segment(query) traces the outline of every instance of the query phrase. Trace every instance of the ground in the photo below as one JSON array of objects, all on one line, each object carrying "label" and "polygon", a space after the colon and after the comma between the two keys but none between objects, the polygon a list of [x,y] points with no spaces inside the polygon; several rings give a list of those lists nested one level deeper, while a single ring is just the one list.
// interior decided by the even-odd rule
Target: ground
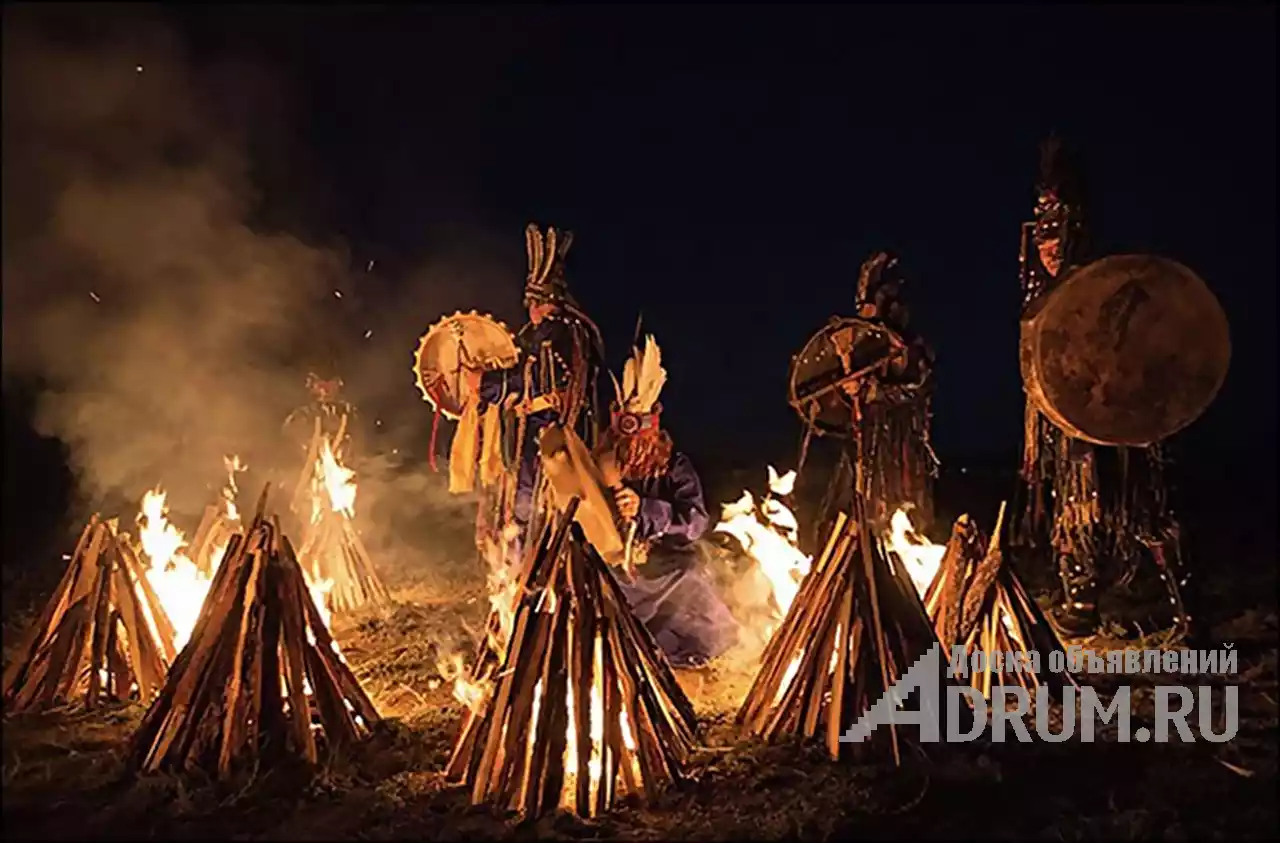
[{"label": "ground", "polygon": [[[891,763],[831,763],[815,747],[758,744],[737,734],[732,718],[751,678],[741,660],[727,659],[702,672],[680,675],[700,714],[704,744],[690,781],[647,808],[632,806],[593,822],[564,817],[521,825],[469,804],[466,791],[441,779],[461,712],[439,667],[452,653],[469,653],[484,620],[485,594],[473,561],[460,550],[450,562],[441,551],[427,562],[395,560],[387,574],[398,603],[392,610],[336,623],[335,632],[353,668],[386,720],[354,756],[333,760],[314,777],[301,770],[261,770],[226,787],[167,775],[131,781],[122,775],[123,749],[142,712],[134,705],[88,714],[72,709],[4,719],[3,813],[6,835],[21,838],[210,837],[272,839],[472,839],[537,837],[640,839],[823,839],[835,837],[1116,839],[1276,837],[1276,634],[1274,563],[1216,586],[1210,595],[1215,641],[1232,641],[1240,653],[1239,694],[1242,727],[1236,739],[1224,744],[1121,744],[1104,728],[1102,743],[979,743],[906,749],[900,769]],[[5,642],[28,616],[14,612]],[[1152,676],[1134,683],[1150,689]]]}]

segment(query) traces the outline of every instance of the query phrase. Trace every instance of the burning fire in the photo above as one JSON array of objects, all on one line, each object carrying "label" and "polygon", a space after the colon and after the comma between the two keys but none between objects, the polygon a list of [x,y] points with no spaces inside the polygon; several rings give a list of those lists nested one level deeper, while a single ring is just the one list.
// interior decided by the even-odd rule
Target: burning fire
[{"label": "burning fire", "polygon": [[746,490],[738,501],[723,505],[722,519],[714,530],[734,536],[757,564],[769,583],[776,622],[763,632],[766,642],[778,622],[786,616],[804,578],[809,572],[813,559],[798,549],[798,522],[795,515],[779,498],[791,494],[796,477],[794,470],[780,476],[771,465],[769,471],[769,494],[757,505],[752,495]]},{"label": "burning fire", "polygon": [[905,568],[922,600],[936,576],[946,549],[945,545],[934,544],[918,534],[906,507],[899,507],[891,518],[888,532],[883,539],[890,565],[895,557]]},{"label": "burning fire", "polygon": [[[504,658],[519,602],[520,590],[519,565],[511,561],[508,550],[518,532],[518,526],[510,524],[498,540],[487,537],[483,540],[482,554],[488,563],[487,587],[489,592],[490,616],[486,632],[487,645],[501,663]],[[473,678],[465,668],[465,657],[460,653],[456,653],[438,664],[438,671],[445,681],[453,681],[453,697],[473,712],[479,712],[486,701],[492,682]]]},{"label": "burning fire", "polygon": [[354,508],[357,489],[354,471],[341,465],[334,453],[327,436],[323,441],[316,464],[316,473],[313,488],[313,503],[312,520],[314,524],[319,521],[323,513],[324,502],[327,500],[333,511],[354,519]]},{"label": "burning fire", "polygon": [[225,511],[229,520],[240,522],[240,516],[236,501],[239,490],[236,481],[236,474],[247,470],[247,466],[242,463],[237,455],[229,457],[224,457],[224,465],[228,473],[228,483],[224,488],[222,494]]},{"label": "burning fire", "polygon": [[[139,516],[139,540],[150,563],[146,576],[173,628],[175,649],[180,651],[189,639],[212,581],[212,576],[225,550],[225,546],[215,553],[213,570],[206,577],[182,551],[186,548],[185,536],[167,518],[166,493],[158,488],[144,495]],[[150,619],[154,632],[156,628],[154,619]]]},{"label": "burning fire", "polygon": [[[189,640],[217,571],[225,555],[227,544],[225,540],[211,550],[208,569],[205,573],[188,555],[188,543],[184,533],[168,520],[167,493],[159,487],[144,494],[138,518],[138,541],[149,564],[145,575],[174,630],[173,645],[179,652]],[[247,469],[237,456],[223,458],[229,479],[221,494],[226,518],[233,522],[240,522],[240,514],[236,502],[238,491],[235,475]],[[326,627],[330,625],[331,617],[326,597],[332,581],[317,582],[307,576],[308,587]],[[148,616],[148,623],[158,635],[155,619]],[[354,501],[354,484],[347,501],[351,506]]]},{"label": "burning fire", "polygon": [[[603,641],[597,636],[593,652],[595,679],[590,689],[589,728],[591,747],[587,772],[590,782],[587,806],[593,804],[601,784],[604,768],[601,752],[605,738],[603,690]],[[564,761],[565,774],[560,797],[560,807],[566,810],[588,809],[577,805],[578,750],[576,736],[574,691],[571,683],[566,689],[565,704],[568,720]],[[535,685],[530,721],[533,725],[528,740],[528,750],[530,754],[540,737],[537,732],[543,693],[542,681]],[[633,753],[637,746],[624,705],[619,711],[619,723],[625,748]],[[633,754],[629,779],[635,781],[642,779],[642,772],[637,759]],[[617,694],[625,693],[619,682]]]}]

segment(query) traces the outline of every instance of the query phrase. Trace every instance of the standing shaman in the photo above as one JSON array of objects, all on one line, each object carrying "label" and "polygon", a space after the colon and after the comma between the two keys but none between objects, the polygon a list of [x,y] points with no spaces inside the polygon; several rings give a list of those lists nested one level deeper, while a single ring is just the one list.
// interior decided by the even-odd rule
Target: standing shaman
[{"label": "standing shaman", "polygon": [[530,320],[515,336],[521,354],[518,363],[508,368],[470,374],[482,404],[504,408],[512,475],[481,520],[492,527],[513,522],[523,535],[538,512],[537,495],[540,484],[539,438],[546,427],[556,421],[575,430],[589,448],[596,444],[600,418],[596,383],[604,363],[603,341],[595,323],[583,312],[569,290],[564,274],[564,262],[574,236],[549,227],[544,234],[532,223],[525,229],[529,269],[523,298]]},{"label": "standing shaman", "polygon": [[[1149,326],[1164,325],[1163,334],[1176,335],[1179,320],[1154,316],[1160,308],[1182,306],[1203,284],[1187,270],[1163,259],[1144,256],[1119,256],[1087,265],[1085,194],[1081,170],[1055,138],[1043,144],[1034,222],[1024,224],[1021,256],[1023,381],[1037,386],[1028,390],[1024,421],[1024,449],[1020,475],[1026,491],[1026,506],[1015,534],[1020,544],[1050,546],[1064,592],[1057,618],[1065,634],[1087,635],[1099,627],[1098,601],[1104,559],[1120,561],[1126,570],[1108,578],[1128,582],[1142,558],[1152,557],[1167,587],[1177,629],[1184,632],[1188,621],[1179,587],[1183,580],[1178,526],[1168,506],[1162,453],[1157,443],[1140,448],[1141,460],[1131,460],[1128,447],[1104,447],[1108,442],[1159,441],[1159,436],[1126,440],[1114,434],[1073,435],[1046,416],[1042,400],[1047,376],[1058,400],[1084,401],[1064,390],[1063,361],[1084,360],[1087,354],[1099,355],[1096,335],[1144,334],[1130,343],[1128,370],[1144,374],[1156,341],[1168,339]],[[1090,306],[1120,272],[1106,263],[1127,262],[1126,282],[1100,306],[1097,322],[1076,346],[1072,344],[1077,326],[1047,308],[1056,293],[1060,298],[1071,280],[1083,279],[1076,297]],[[1143,374],[1148,379],[1122,383],[1081,405],[1091,412],[1104,412],[1110,403],[1120,406],[1123,390],[1145,389],[1156,380]],[[1170,397],[1199,398],[1195,390],[1179,389],[1173,360],[1165,364],[1164,391],[1147,403],[1172,403]],[[1054,326],[1055,350],[1032,340],[1046,335],[1049,323]],[[1114,494],[1101,494],[1100,474],[1106,479]],[[1112,360],[1099,358],[1092,368],[1115,366]],[[1052,370],[1044,369],[1044,359],[1059,361]]]},{"label": "standing shaman", "polygon": [[927,344],[909,328],[909,312],[899,293],[904,282],[895,257],[879,251],[862,265],[857,288],[857,317],[833,317],[792,360],[790,402],[807,426],[800,462],[805,463],[811,435],[831,436],[845,441],[844,453],[830,484],[815,537],[824,534],[837,512],[848,511],[855,498],[866,505],[865,511],[874,523],[885,524],[894,511],[905,505],[915,508],[920,527],[932,517],[932,479],[936,473],[936,460],[929,439],[933,355]]}]

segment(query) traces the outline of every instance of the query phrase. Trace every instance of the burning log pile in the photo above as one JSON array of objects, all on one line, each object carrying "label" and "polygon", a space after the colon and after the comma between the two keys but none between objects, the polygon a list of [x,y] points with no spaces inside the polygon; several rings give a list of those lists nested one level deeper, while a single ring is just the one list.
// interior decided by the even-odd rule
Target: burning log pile
[{"label": "burning log pile", "polygon": [[173,627],[126,534],[120,533],[114,520],[104,521],[95,514],[79,539],[60,584],[28,632],[3,678],[3,697],[7,708],[14,712],[42,708],[64,702],[83,690],[85,707],[92,709],[104,700],[151,699],[163,682],[166,670],[175,657]]},{"label": "burning log pile", "polygon": [[383,604],[391,602],[390,592],[381,579],[353,523],[356,492],[355,473],[342,465],[333,443],[342,441],[343,430],[332,440],[322,432],[318,417],[304,467],[295,490],[294,508],[307,524],[299,559],[314,581],[331,583],[328,603],[335,612],[345,613],[369,604]]},{"label": "burning log pile", "polygon": [[449,778],[469,785],[473,804],[491,802],[530,818],[551,813],[562,807],[588,817],[610,810],[621,797],[652,798],[662,786],[682,779],[694,738],[695,720],[691,705],[646,629],[635,620],[611,574],[585,544],[568,536],[580,501],[575,497],[552,523],[547,524],[524,562],[522,595],[502,667],[493,688],[478,696],[464,720],[448,769]]},{"label": "burning log pile", "polygon": [[[1068,672],[1052,672],[1046,663],[1052,652],[1061,652],[1064,647],[1039,608],[1005,560],[998,544],[1006,508],[1002,505],[989,543],[984,543],[980,529],[963,514],[955,523],[937,574],[925,595],[925,607],[942,642],[948,647],[963,646],[969,656],[982,652],[981,669],[969,671],[972,685],[988,697],[992,686],[1019,684],[1031,692],[1041,682],[1055,692],[1074,681]],[[1037,653],[1041,664],[1007,665],[989,657],[997,653]]]},{"label": "burning log pile", "polygon": [[[839,512],[822,553],[801,585],[788,614],[764,651],[762,667],[737,716],[738,724],[768,741],[786,733],[812,739],[821,729],[831,758],[839,759],[843,744],[840,739],[847,728],[876,702],[938,640],[905,568],[892,568],[859,508],[851,516]],[[890,737],[895,763],[900,760],[897,731],[890,725]],[[939,682],[946,683],[946,663],[941,661]]]},{"label": "burning log pile", "polygon": [[153,702],[131,744],[130,765],[136,771],[201,768],[226,778],[238,762],[252,762],[269,755],[294,754],[314,764],[319,757],[317,730],[331,750],[357,742],[379,719],[375,709],[339,653],[287,537],[281,532],[277,518],[264,516],[267,494],[265,488],[248,531],[234,536],[217,571],[188,644],[178,656],[158,698]]}]

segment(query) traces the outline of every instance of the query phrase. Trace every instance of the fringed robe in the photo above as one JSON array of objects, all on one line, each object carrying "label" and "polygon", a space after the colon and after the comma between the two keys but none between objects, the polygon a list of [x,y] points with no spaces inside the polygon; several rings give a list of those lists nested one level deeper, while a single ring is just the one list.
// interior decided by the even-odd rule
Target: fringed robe
[{"label": "fringed robe", "polygon": [[[524,535],[533,519],[540,464],[538,452],[539,437],[548,424],[562,419],[570,423],[589,448],[596,444],[599,420],[597,384],[603,365],[603,346],[599,331],[592,321],[574,308],[566,307],[543,318],[538,324],[528,323],[515,338],[522,352],[520,361],[512,368],[484,373],[479,394],[482,405],[498,405],[508,409],[503,418],[505,462],[513,475],[514,489],[508,487],[497,502],[497,521],[503,523],[512,518]],[[556,395],[556,407],[546,405]]]}]

